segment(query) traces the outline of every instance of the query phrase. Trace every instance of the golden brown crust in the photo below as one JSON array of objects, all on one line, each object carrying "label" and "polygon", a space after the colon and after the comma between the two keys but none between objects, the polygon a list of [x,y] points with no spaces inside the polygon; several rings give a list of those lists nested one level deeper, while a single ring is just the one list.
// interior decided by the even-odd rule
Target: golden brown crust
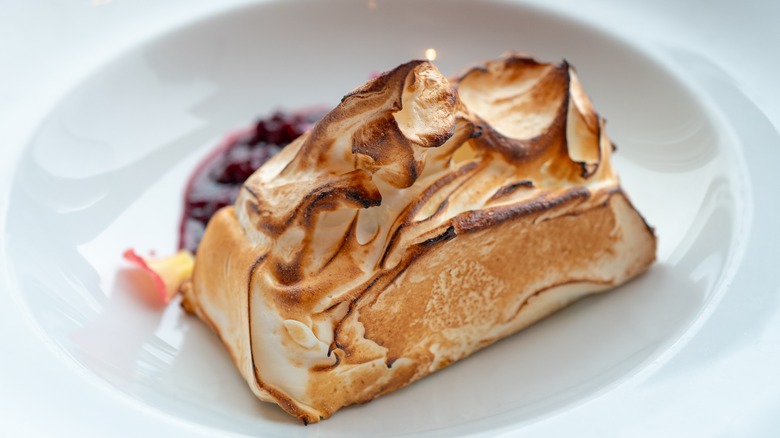
[{"label": "golden brown crust", "polygon": [[610,164],[612,145],[572,69],[566,63],[544,64],[520,55],[511,54],[463,73],[450,83],[427,61],[406,63],[353,91],[310,132],[292,144],[249,178],[234,207],[223,210],[210,222],[198,252],[194,277],[184,296],[185,308],[199,315],[219,334],[243,376],[260,399],[272,401],[305,422],[316,422],[346,405],[363,402],[406,385],[528,325],[580,297],[618,285],[645,270],[655,258],[655,236],[624,195]]}]

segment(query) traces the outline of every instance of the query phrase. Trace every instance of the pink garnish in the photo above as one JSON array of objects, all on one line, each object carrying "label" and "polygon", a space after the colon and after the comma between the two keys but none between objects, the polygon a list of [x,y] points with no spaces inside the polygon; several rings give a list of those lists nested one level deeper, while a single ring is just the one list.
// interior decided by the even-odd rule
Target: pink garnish
[{"label": "pink garnish", "polygon": [[147,273],[152,280],[157,291],[164,303],[168,303],[176,294],[183,283],[191,277],[194,264],[194,256],[188,251],[182,250],[171,256],[160,258],[144,258],[140,256],[132,249],[128,249],[123,254],[124,258],[140,267],[143,271]]}]

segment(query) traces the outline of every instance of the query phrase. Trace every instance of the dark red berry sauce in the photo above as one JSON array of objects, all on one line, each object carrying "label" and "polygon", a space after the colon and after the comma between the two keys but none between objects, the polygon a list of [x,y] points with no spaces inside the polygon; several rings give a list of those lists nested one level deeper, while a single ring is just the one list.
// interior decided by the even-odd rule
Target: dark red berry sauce
[{"label": "dark red berry sauce", "polygon": [[200,163],[191,176],[186,187],[184,202],[184,210],[180,224],[179,248],[195,252],[209,219],[217,210],[234,202],[242,184],[254,171],[288,144],[310,128],[324,115],[325,111],[318,108],[289,114],[278,111],[270,117],[257,121],[252,127],[230,134]]}]

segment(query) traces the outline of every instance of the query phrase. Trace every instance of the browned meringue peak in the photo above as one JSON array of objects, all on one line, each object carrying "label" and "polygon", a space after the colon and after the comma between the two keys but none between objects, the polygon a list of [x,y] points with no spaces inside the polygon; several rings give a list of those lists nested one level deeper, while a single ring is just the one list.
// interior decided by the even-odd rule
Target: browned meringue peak
[{"label": "browned meringue peak", "polygon": [[[304,275],[322,268],[332,254],[332,245],[343,240],[357,210],[378,206],[383,202],[379,186],[388,187],[387,191],[397,191],[413,185],[424,168],[426,149],[440,145],[453,135],[457,108],[456,94],[445,77],[427,61],[411,61],[374,79],[350,93],[308,133],[291,144],[249,178],[236,203],[237,210],[255,243],[262,247],[298,248],[301,252],[281,254],[278,281],[283,284],[295,283]],[[360,241],[365,227],[353,232]],[[314,231],[319,230],[316,243],[312,242]]]},{"label": "browned meringue peak", "polygon": [[540,186],[558,186],[563,183],[583,183],[592,177],[610,179],[614,178],[609,159],[602,159],[602,154],[611,151],[611,146],[606,149],[602,143],[610,141],[603,133],[603,121],[596,113],[575,72],[565,60],[557,64],[541,63],[525,55],[510,53],[501,58],[470,68],[452,80],[457,84],[459,97],[484,127],[485,133],[476,141],[482,148],[495,150],[525,172],[528,179]]},{"label": "browned meringue peak", "polygon": [[267,238],[284,238],[283,234],[293,228],[311,229],[319,214],[344,208],[350,209],[365,208],[379,205],[382,198],[376,184],[383,184],[397,188],[410,187],[424,168],[426,149],[440,145],[453,135],[456,104],[455,93],[446,78],[428,61],[411,61],[370,81],[349,94],[309,132],[297,140],[248,179],[235,205],[246,203],[248,219],[262,233],[256,235],[258,244],[267,243]]}]

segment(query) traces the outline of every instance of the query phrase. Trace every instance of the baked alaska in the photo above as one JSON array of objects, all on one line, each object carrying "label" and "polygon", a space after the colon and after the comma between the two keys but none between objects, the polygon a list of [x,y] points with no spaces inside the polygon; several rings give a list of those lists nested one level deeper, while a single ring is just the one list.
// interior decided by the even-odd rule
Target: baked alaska
[{"label": "baked alaska", "polygon": [[192,280],[183,287],[183,305],[217,332],[254,394],[308,423],[327,418],[343,406],[365,402],[402,387],[523,328],[586,295],[610,289],[645,271],[655,258],[656,241],[653,232],[623,193],[609,158],[614,148],[576,75],[568,63],[550,64],[512,54],[471,68],[448,81],[429,61],[411,61],[369,81],[349,94],[315,126],[263,165],[245,182],[234,205],[219,210],[209,223],[197,252]]}]

